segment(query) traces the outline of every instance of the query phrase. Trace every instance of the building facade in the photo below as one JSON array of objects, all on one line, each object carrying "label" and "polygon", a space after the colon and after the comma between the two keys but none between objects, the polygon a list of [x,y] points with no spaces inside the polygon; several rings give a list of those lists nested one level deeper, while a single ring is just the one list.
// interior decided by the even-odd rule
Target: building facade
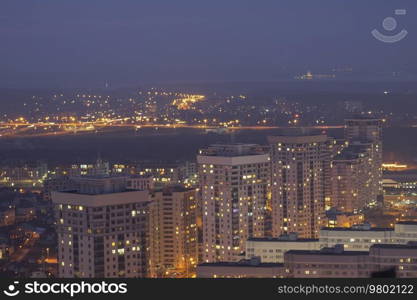
[{"label": "building facade", "polygon": [[302,238],[317,238],[321,226],[324,220],[326,196],[326,183],[329,182],[330,160],[331,156],[330,145],[330,141],[326,135],[316,134],[306,131],[301,131],[292,132],[278,136],[268,137],[271,150],[272,172],[272,233],[274,237],[295,232]]},{"label": "building facade", "polygon": [[293,250],[286,252],[284,256],[286,277],[295,278],[363,278],[370,277],[371,272],[367,265],[369,253],[365,251],[344,251],[342,247],[336,247],[334,248],[327,248],[316,251],[300,250]]},{"label": "building facade", "polygon": [[409,242],[417,241],[417,222],[400,222],[395,225],[394,229],[390,228],[372,228],[369,226],[355,226],[351,228],[323,228],[320,232],[320,247],[332,247],[338,244],[344,245],[345,250],[354,251],[369,251],[370,247],[375,244],[406,244]]},{"label": "building facade", "polygon": [[342,212],[357,213],[367,206],[369,202],[374,196],[372,189],[372,169],[373,165],[369,158],[370,158],[370,154],[366,151],[366,148],[358,147],[348,147],[342,151],[342,153],[334,157],[331,164],[331,175],[332,207]]},{"label": "building facade", "polygon": [[284,255],[287,251],[294,250],[320,250],[320,244],[318,239],[302,239],[298,238],[296,234],[292,234],[288,236],[283,236],[276,238],[253,238],[248,240],[246,244],[246,259],[250,259],[254,257],[259,257],[262,263],[284,263]]},{"label": "building facade", "polygon": [[417,243],[409,243],[405,245],[389,245],[385,244],[375,245],[370,248],[369,257],[369,264],[373,272],[385,272],[388,270],[394,270],[396,278],[417,278]]},{"label": "building facade", "polygon": [[246,239],[253,237],[264,237],[269,231],[269,218],[270,214],[268,189],[270,180],[270,162],[268,152],[262,147],[251,144],[233,144],[229,145],[214,145],[206,149],[200,150],[197,160],[199,173],[203,227],[203,262],[231,262],[240,260],[245,249]]},{"label": "building facade", "polygon": [[151,277],[192,277],[195,273],[195,268],[198,262],[198,252],[197,203],[196,190],[191,188],[187,189],[180,186],[170,186],[159,190],[153,191],[151,196],[152,202],[150,208],[150,263],[149,265]]},{"label": "building facade", "polygon": [[371,163],[370,180],[370,192],[371,196],[367,205],[376,203],[378,195],[382,195],[382,165],[383,159],[382,133],[383,120],[379,119],[363,117],[359,117],[345,120],[345,138],[349,143],[351,145],[356,145],[366,147],[369,157],[369,162]]},{"label": "building facade", "polygon": [[145,277],[147,273],[147,250],[149,202],[149,195],[147,191],[126,191],[123,179],[115,178],[98,177],[94,178],[79,179],[79,189],[71,192],[52,192],[52,200],[55,207],[56,229],[58,237],[58,251],[59,277],[68,278],[76,277],[85,278]]},{"label": "building facade", "polygon": [[126,185],[127,189],[136,190],[150,190],[154,188],[154,179],[152,176],[148,175],[132,175],[127,178],[127,180]]},{"label": "building facade", "polygon": [[209,263],[205,263],[197,266],[197,277],[200,278],[282,278],[285,274],[283,264],[269,263],[263,263],[257,258],[253,258],[248,260],[242,260],[238,262],[229,262]]},{"label": "building facade", "polygon": [[325,248],[319,251],[313,251],[293,250],[286,253],[284,259],[285,276],[292,278],[360,278],[379,277],[414,278],[417,276],[417,244],[413,243],[409,243],[405,245],[382,244],[374,245],[367,251],[344,251],[343,247]]}]

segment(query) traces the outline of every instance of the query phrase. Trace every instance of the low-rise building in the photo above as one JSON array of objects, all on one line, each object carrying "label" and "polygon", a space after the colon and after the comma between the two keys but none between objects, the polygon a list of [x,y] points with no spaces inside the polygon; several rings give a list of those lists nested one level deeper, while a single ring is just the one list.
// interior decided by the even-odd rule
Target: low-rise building
[{"label": "low-rise building", "polygon": [[320,232],[320,247],[332,247],[338,244],[343,244],[345,249],[345,250],[356,251],[369,251],[370,247],[375,244],[406,244],[411,241],[417,241],[417,222],[400,222],[395,225],[394,229],[390,228],[373,228],[366,224],[350,227],[352,228],[323,228]]},{"label": "low-rise building", "polygon": [[380,243],[393,243],[392,237],[393,235],[394,229],[390,228],[372,228],[368,225],[362,225],[360,226],[356,226],[349,228],[342,228],[338,227],[334,228],[322,228],[320,232],[320,247],[332,247],[338,244],[344,245],[345,250],[354,251],[369,251],[369,249],[373,244]]},{"label": "low-rise building", "polygon": [[282,278],[284,275],[284,271],[283,264],[269,263],[262,263],[259,258],[253,258],[249,260],[242,260],[238,262],[228,262],[206,263],[197,266],[197,277],[200,278]]},{"label": "low-rise building", "polygon": [[368,224],[356,225],[348,228],[342,227],[334,227],[336,228],[327,227],[321,229],[319,239],[304,239],[300,238],[295,234],[286,235],[276,238],[251,238],[247,240],[245,254],[247,260],[253,257],[259,257],[263,263],[282,263],[284,260],[284,253],[291,250],[318,250],[325,248],[333,247],[336,245],[343,245],[345,251],[368,251],[374,244],[400,244],[404,245],[411,241],[417,241],[417,222],[400,222],[395,225],[395,228],[373,228]]},{"label": "low-rise building", "polygon": [[395,276],[401,278],[417,278],[417,243],[412,242],[405,245],[395,245],[381,244],[372,246],[369,253],[369,264],[371,264],[372,270],[375,272],[383,272],[391,269],[395,269]]},{"label": "low-rise building", "polygon": [[285,255],[284,262],[286,277],[299,278],[361,278],[378,277],[378,274],[389,274],[393,277],[404,278],[415,278],[417,275],[417,243],[409,243],[405,245],[391,244],[379,244],[371,246],[370,251],[344,251],[342,245],[338,245],[333,248],[324,248],[319,251],[314,251],[296,250],[288,251]]},{"label": "low-rise building", "polygon": [[320,250],[320,244],[318,239],[312,239],[298,238],[297,234],[291,234],[289,235],[284,235],[277,238],[253,238],[249,239],[246,243],[246,259],[250,259],[254,257],[259,257],[262,263],[283,263],[284,259],[284,255],[286,251],[293,250]]},{"label": "low-rise building", "polygon": [[339,245],[333,248],[324,248],[320,250],[292,250],[285,253],[284,258],[284,262],[286,277],[295,278],[355,278],[370,277],[371,272],[367,269],[368,251],[344,251],[342,245]]}]

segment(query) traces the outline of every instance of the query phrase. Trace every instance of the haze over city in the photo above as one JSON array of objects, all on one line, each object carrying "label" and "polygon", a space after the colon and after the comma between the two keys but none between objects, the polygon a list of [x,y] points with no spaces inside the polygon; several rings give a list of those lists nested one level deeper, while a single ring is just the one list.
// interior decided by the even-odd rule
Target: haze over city
[{"label": "haze over city", "polygon": [[[417,277],[417,41],[417,3],[413,1],[278,0],[252,1],[127,0],[19,1],[2,1],[0,7],[0,278],[70,279],[75,284],[82,278],[99,279],[104,286],[116,278],[129,279],[129,290],[143,285],[139,278],[275,278],[285,284],[287,278],[320,279],[384,277],[413,279]],[[366,294],[363,287],[344,282],[347,294]],[[6,295],[16,295],[17,280],[3,289]],[[371,284],[371,294],[387,293]],[[116,284],[118,294],[123,294],[121,286]]]},{"label": "haze over city", "polygon": [[[6,0],[1,3],[0,26],[1,56],[0,87],[60,88],[65,87],[104,87],[107,82],[111,87],[132,86],[143,83],[168,82],[192,82],[261,81],[288,80],[309,70],[315,73],[331,73],[334,68],[339,70],[343,79],[343,70],[353,70],[348,79],[363,79],[372,80],[391,79],[393,72],[399,73],[399,80],[415,79],[417,74],[415,53],[417,44],[417,36],[411,31],[417,25],[412,13],[417,7],[416,1],[348,1],[344,0],[302,1],[264,1],[260,4],[251,0],[211,1],[192,1],[188,0],[166,1],[124,1],[120,3],[113,1],[12,1]],[[381,29],[383,18],[394,15],[394,9],[408,8],[409,14],[398,18],[398,30],[409,29],[410,33],[402,43],[386,45],[373,39],[370,33],[373,29]]]}]

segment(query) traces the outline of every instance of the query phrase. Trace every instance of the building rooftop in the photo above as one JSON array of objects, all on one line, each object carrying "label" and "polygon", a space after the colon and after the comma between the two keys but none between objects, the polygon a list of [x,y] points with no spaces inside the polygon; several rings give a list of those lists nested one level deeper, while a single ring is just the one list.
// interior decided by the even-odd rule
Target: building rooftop
[{"label": "building rooftop", "polygon": [[257,144],[249,144],[234,143],[230,144],[214,144],[204,149],[199,149],[199,156],[208,156],[231,157],[246,156],[255,155],[265,155],[269,152],[266,151],[264,146],[261,146]]},{"label": "building rooftop", "polygon": [[245,267],[264,268],[275,268],[282,267],[285,265],[281,263],[266,263],[252,264],[249,262],[244,261],[246,262],[245,263],[239,262],[224,262],[208,263],[204,263],[197,265],[200,267]]},{"label": "building rooftop", "polygon": [[105,191],[92,192],[88,191],[72,190],[59,191],[59,193],[66,194],[75,194],[82,195],[93,196],[109,194],[126,193],[139,192],[139,190],[135,190],[123,189],[124,190],[108,191],[103,192]]},{"label": "building rooftop", "polygon": [[72,179],[77,180],[101,180],[118,179],[124,179],[129,177],[125,175],[113,175],[101,174],[103,175],[97,174],[99,175],[85,175],[72,177]]},{"label": "building rooftop", "polygon": [[291,250],[286,252],[286,254],[313,255],[318,255],[339,256],[360,256],[358,255],[364,256],[369,254],[369,252],[367,251],[333,251],[313,250]]},{"label": "building rooftop", "polygon": [[340,211],[333,207],[325,212],[328,218],[329,217],[334,217],[342,215],[345,216],[353,216],[357,215],[361,216],[363,214],[360,214],[352,212],[346,212]]},{"label": "building rooftop", "polygon": [[126,178],[129,179],[145,179],[150,178],[153,176],[150,174],[146,174],[142,175],[130,175]]},{"label": "building rooftop", "polygon": [[384,170],[384,175],[389,175],[406,176],[417,176],[417,169],[408,169],[404,170],[394,170],[396,171],[390,170]]},{"label": "building rooftop", "polygon": [[318,239],[310,239],[304,238],[290,239],[286,239],[278,237],[276,238],[249,238],[248,241],[261,242],[307,242],[317,242],[320,240]]},{"label": "building rooftop", "polygon": [[394,229],[392,228],[382,228],[374,227],[367,229],[369,228],[351,228],[337,227],[331,228],[333,227],[324,227],[320,229],[322,230],[333,231],[363,231],[365,232],[370,231],[379,232],[390,231],[394,231]]},{"label": "building rooftop", "polygon": [[329,140],[328,136],[319,132],[307,130],[296,130],[294,131],[290,130],[288,131],[284,130],[273,136],[268,136],[267,139],[269,144],[281,143],[290,144],[297,144],[318,143],[325,142]]},{"label": "building rooftop", "polygon": [[401,222],[397,222],[396,224],[407,225],[417,225],[417,221],[399,221]]},{"label": "building rooftop", "polygon": [[305,136],[321,136],[323,135],[320,131],[316,129],[303,127],[298,127],[300,128],[284,128],[277,130],[277,132],[276,136],[296,137]]},{"label": "building rooftop", "polygon": [[413,242],[408,243],[410,244],[375,244],[371,246],[371,250],[372,248],[389,249],[416,249],[417,251],[417,243]]},{"label": "building rooftop", "polygon": [[382,119],[376,118],[372,116],[359,114],[357,115],[355,115],[349,118],[346,118],[345,121],[382,121]]},{"label": "building rooftop", "polygon": [[185,192],[194,190],[194,188],[189,188],[179,185],[173,185],[171,186],[167,186],[159,188],[153,190],[153,192],[161,192],[165,193],[180,192]]}]

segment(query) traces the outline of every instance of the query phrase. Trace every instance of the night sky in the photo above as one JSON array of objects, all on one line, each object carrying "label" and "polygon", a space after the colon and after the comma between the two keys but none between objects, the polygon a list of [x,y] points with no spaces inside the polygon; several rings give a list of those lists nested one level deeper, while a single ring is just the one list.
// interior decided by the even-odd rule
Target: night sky
[{"label": "night sky", "polygon": [[[325,73],[336,67],[352,67],[359,74],[382,74],[399,71],[417,79],[417,1],[413,0],[241,0],[67,0],[1,0],[0,5],[0,87],[101,87],[107,81],[113,86],[132,85],[140,83],[171,82],[267,81],[284,79],[309,70],[318,73]],[[409,33],[405,40],[395,44],[385,44],[374,39],[370,33],[375,28],[386,34],[381,23],[388,16],[394,16],[399,23],[395,34],[405,28]],[[395,16],[394,9],[407,9],[407,16]]]}]

